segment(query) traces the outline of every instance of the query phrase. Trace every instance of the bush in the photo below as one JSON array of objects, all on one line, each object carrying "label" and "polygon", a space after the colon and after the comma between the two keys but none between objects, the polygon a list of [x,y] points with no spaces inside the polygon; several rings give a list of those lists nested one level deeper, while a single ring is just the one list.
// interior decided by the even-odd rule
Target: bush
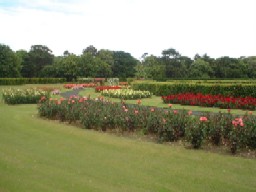
[{"label": "bush", "polygon": [[256,98],[248,97],[229,97],[221,95],[209,95],[211,94],[204,95],[200,93],[195,94],[193,93],[183,93],[179,94],[176,94],[164,96],[162,96],[164,103],[174,103],[184,105],[194,105],[208,107],[215,107],[233,109],[244,109],[255,110],[256,108]]},{"label": "bush", "polygon": [[49,92],[44,91],[39,89],[31,88],[29,89],[7,89],[3,90],[3,99],[5,103],[10,104],[33,104],[38,103],[39,100],[43,97],[45,98],[49,96]]},{"label": "bush", "polygon": [[118,98],[127,100],[131,100],[145,98],[149,98],[151,97],[151,93],[148,91],[135,91],[131,89],[122,89],[114,90],[110,89],[106,89],[102,91],[102,95],[107,97],[114,98]]},{"label": "bush", "polygon": [[182,82],[184,83],[178,82],[145,82],[141,82],[133,83],[132,86],[134,90],[147,90],[154,94],[154,95],[163,96],[172,94],[187,93],[200,93],[205,95],[207,94],[216,95],[220,94],[225,96],[242,97],[250,96],[252,97],[256,97],[256,83],[240,84],[231,83],[227,84],[213,84],[203,83],[201,84],[195,83]]},{"label": "bush", "polygon": [[94,100],[80,97],[72,97],[66,100],[62,99],[58,100],[53,100],[44,98],[40,102],[38,106],[39,115],[45,117],[52,119],[58,119],[62,121],[81,123],[85,128],[105,131],[108,129],[117,129],[123,131],[130,131],[139,130],[145,134],[156,135],[159,141],[175,141],[183,139],[190,143],[192,147],[198,149],[206,141],[215,145],[224,145],[229,147],[232,153],[236,153],[237,149],[248,148],[256,149],[256,144],[255,140],[256,136],[256,117],[250,114],[247,114],[242,117],[235,117],[229,113],[227,114],[206,114],[200,117],[196,116],[191,116],[191,112],[183,110],[177,111],[177,110],[149,107],[138,104],[135,105],[122,103],[115,103],[103,100],[103,98]]},{"label": "bush", "polygon": [[0,78],[0,85],[14,85],[31,84],[50,84],[61,83],[65,82],[65,79],[63,78]]},{"label": "bush", "polygon": [[114,90],[121,89],[121,86],[98,86],[95,88],[95,92],[100,92],[104,90]]}]

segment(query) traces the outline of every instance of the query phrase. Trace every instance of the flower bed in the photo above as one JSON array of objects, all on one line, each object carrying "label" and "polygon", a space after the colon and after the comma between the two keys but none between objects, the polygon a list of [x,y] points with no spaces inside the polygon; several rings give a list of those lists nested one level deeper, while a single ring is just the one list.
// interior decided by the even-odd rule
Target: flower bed
[{"label": "flower bed", "polygon": [[240,97],[237,98],[233,97],[226,97],[222,95],[213,95],[207,94],[209,95],[204,95],[200,93],[195,94],[193,93],[182,93],[180,94],[175,94],[166,96],[162,96],[164,103],[173,103],[185,105],[193,105],[210,107],[229,108],[244,109],[255,110],[256,108],[256,98],[250,97],[244,97],[246,98]]},{"label": "flower bed", "polygon": [[95,87],[95,92],[100,92],[104,90],[109,90],[113,89],[111,90],[121,89],[121,86],[99,86]]},{"label": "flower bed", "polygon": [[55,89],[51,91],[51,94],[54,95],[58,95],[62,92],[58,89]]},{"label": "flower bed", "polygon": [[7,89],[3,90],[3,99],[5,103],[10,104],[34,104],[38,102],[43,95],[45,98],[48,97],[49,92],[38,89],[32,88],[28,88],[30,89]]},{"label": "flower bed", "polygon": [[122,131],[129,131],[140,130],[146,134],[153,134],[157,136],[159,141],[170,141],[185,140],[190,143],[195,148],[199,148],[203,142],[210,142],[214,145],[223,145],[228,146],[233,154],[240,148],[249,148],[256,149],[256,117],[248,114],[238,118],[229,113],[225,115],[221,114],[206,114],[200,117],[196,116],[192,116],[190,112],[183,110],[179,111],[175,110],[142,106],[141,104],[137,105],[128,105],[124,103],[116,103],[105,101],[103,98],[94,100],[80,97],[71,97],[70,99],[50,100],[42,98],[38,107],[39,115],[51,119],[58,119],[62,121],[81,123],[85,128],[105,131],[108,129],[118,129]]},{"label": "flower bed", "polygon": [[150,98],[152,94],[148,91],[135,91],[131,89],[120,89],[118,90],[104,90],[102,91],[102,95],[105,96],[113,98],[117,98],[129,100],[135,99],[146,98]]},{"label": "flower bed", "polygon": [[66,84],[65,83],[64,88],[69,89],[86,88],[84,87],[94,87],[97,85],[93,83],[88,83],[90,84]]},{"label": "flower bed", "polygon": [[128,82],[119,82],[119,85],[122,86],[128,86],[129,85]]}]

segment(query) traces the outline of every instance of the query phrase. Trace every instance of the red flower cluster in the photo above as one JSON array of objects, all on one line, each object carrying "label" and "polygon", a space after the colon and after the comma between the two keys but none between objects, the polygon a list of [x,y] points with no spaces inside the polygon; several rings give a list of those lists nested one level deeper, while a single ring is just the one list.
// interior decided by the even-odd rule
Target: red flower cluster
[{"label": "red flower cluster", "polygon": [[121,89],[121,87],[119,86],[99,86],[95,88],[95,91],[98,92],[105,90],[116,89]]},{"label": "red flower cluster", "polygon": [[195,94],[193,93],[180,93],[182,94],[177,94],[165,96],[162,96],[163,101],[166,103],[173,103],[185,105],[193,105],[211,107],[217,107],[231,109],[229,108],[246,109],[255,110],[256,108],[256,98],[250,97],[240,97],[234,98],[236,97],[228,97],[221,95],[209,95],[211,94],[204,95],[200,93]]},{"label": "red flower cluster", "polygon": [[88,83],[90,84],[66,84],[65,83],[64,88],[69,89],[71,89],[75,87],[82,87],[80,88],[85,87],[94,87],[97,85],[93,83]]}]

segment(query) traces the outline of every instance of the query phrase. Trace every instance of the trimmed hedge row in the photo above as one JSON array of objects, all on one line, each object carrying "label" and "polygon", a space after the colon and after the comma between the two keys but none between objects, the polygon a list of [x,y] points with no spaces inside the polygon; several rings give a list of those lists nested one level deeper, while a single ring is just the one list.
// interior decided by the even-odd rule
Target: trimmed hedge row
[{"label": "trimmed hedge row", "polygon": [[62,83],[66,81],[66,79],[64,78],[0,78],[0,85],[14,85],[31,84],[49,84]]},{"label": "trimmed hedge row", "polygon": [[172,83],[163,83],[152,82],[148,83],[134,83],[132,87],[133,87],[134,90],[145,90],[149,91],[155,95],[159,96],[163,96],[172,94],[187,93],[201,93],[205,95],[207,94],[216,95],[220,94],[225,96],[242,97],[250,96],[252,97],[256,97],[256,84],[242,84],[244,85],[238,84],[216,84],[212,85],[206,84],[201,84],[179,83],[176,84]]}]

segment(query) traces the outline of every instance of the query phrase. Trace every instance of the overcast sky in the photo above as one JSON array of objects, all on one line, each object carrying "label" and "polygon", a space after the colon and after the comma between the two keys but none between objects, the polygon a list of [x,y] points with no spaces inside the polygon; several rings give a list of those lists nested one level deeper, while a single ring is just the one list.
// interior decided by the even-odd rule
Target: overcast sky
[{"label": "overcast sky", "polygon": [[62,55],[65,50],[80,55],[83,49],[91,45],[95,46],[98,49],[107,49],[116,51],[120,50],[131,53],[134,57],[139,58],[144,52],[159,56],[164,49],[173,48],[180,52],[182,55],[193,57],[197,53],[201,55],[205,53],[212,57],[228,56],[232,57],[249,56],[256,55],[256,0],[0,0],[0,43],[8,45],[15,51],[21,49],[29,50],[31,46],[39,44],[48,46],[52,50],[55,55]]}]

